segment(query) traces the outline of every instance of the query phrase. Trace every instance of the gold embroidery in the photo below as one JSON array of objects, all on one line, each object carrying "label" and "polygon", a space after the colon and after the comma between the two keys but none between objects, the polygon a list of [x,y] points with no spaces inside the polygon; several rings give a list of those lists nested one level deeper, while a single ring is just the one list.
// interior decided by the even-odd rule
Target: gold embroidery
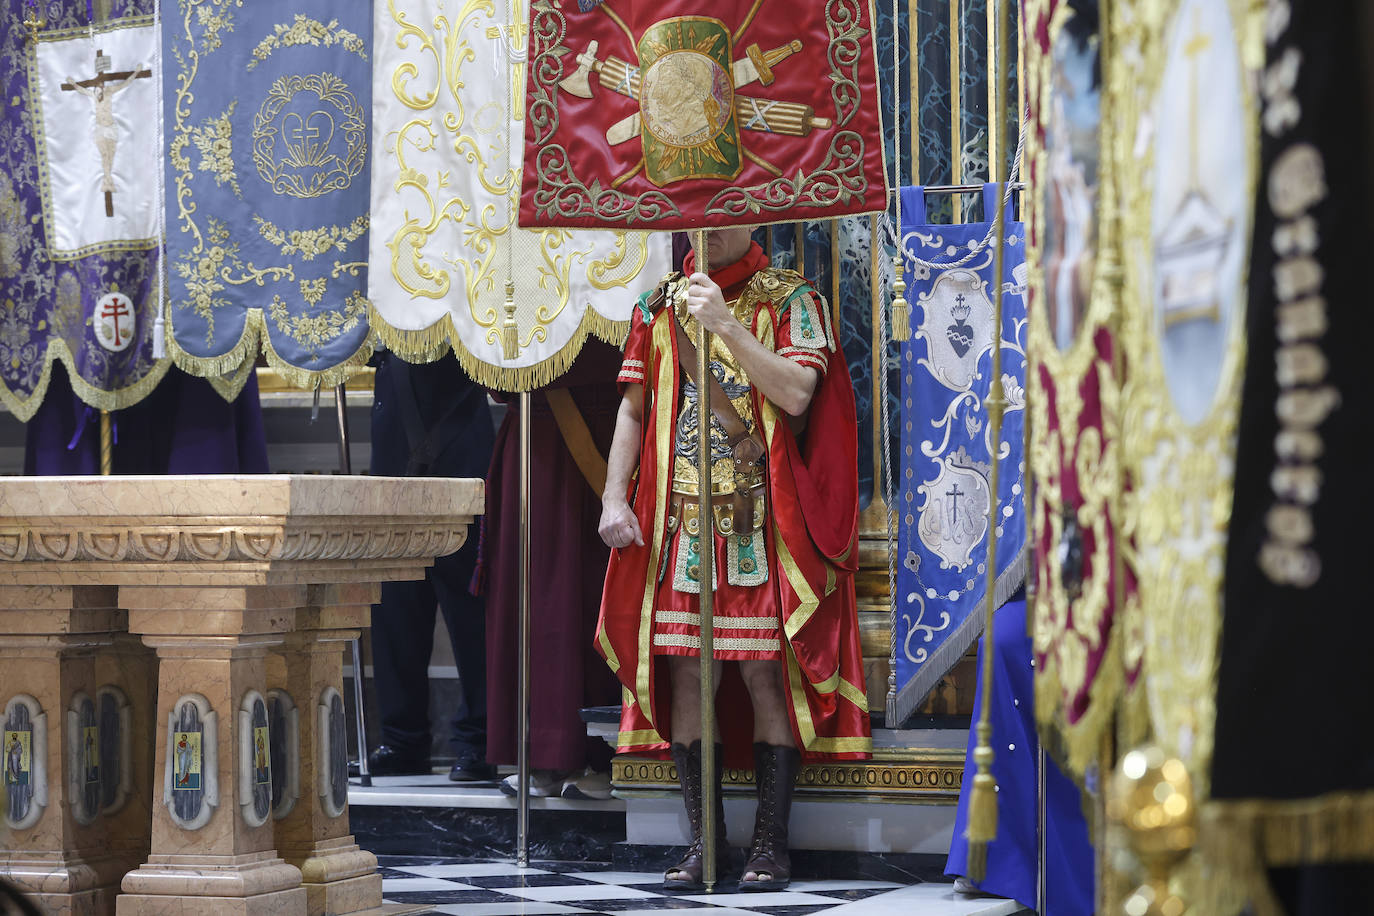
[{"label": "gold embroidery", "polygon": [[246,69],[251,70],[264,61],[277,49],[303,45],[330,47],[337,44],[354,53],[364,60],[368,60],[365,50],[366,44],[362,38],[348,30],[340,28],[336,19],[326,24],[298,13],[292,25],[278,24],[274,26],[274,34],[265,37],[255,48]]},{"label": "gold embroidery", "polygon": [[[1183,762],[1200,798],[1208,797],[1216,711],[1215,686],[1227,528],[1230,519],[1241,384],[1245,359],[1245,254],[1249,249],[1259,148],[1258,125],[1244,49],[1257,6],[1246,0],[1135,0],[1128,15],[1111,17],[1112,65],[1119,92],[1113,99],[1112,152],[1121,190],[1122,314],[1114,335],[1128,372],[1123,392],[1119,439],[1125,476],[1119,521],[1125,574],[1134,578],[1137,591],[1126,600],[1119,627],[1128,666],[1138,662],[1141,672],[1120,707],[1119,747],[1146,738]],[[1170,238],[1162,220],[1166,210],[1180,216],[1168,229],[1178,229],[1189,206],[1172,205],[1196,187],[1204,187],[1217,201],[1194,200],[1190,217],[1199,235],[1239,255],[1200,260],[1191,274],[1181,259],[1167,279],[1163,262]],[[1203,284],[1193,299],[1218,306],[1217,321],[1162,328],[1161,284],[1191,278]],[[1179,102],[1165,95],[1170,85],[1197,95],[1203,66],[1218,84],[1210,88],[1206,121],[1164,126]],[[1178,366],[1180,336],[1209,347],[1205,365],[1216,368],[1204,391],[1185,392],[1178,387],[1190,366]],[[1195,906],[1206,890],[1198,861],[1179,876],[1182,897]],[[1209,124],[1208,144],[1224,138],[1223,148],[1198,156],[1197,124]],[[1227,882],[1214,881],[1216,894],[1225,894]],[[1153,131],[1139,132],[1137,125],[1153,122]],[[1201,54],[1178,54],[1181,44]],[[1208,913],[1231,910],[1197,905]]]},{"label": "gold embroidery", "polygon": [[653,728],[633,731],[619,731],[617,740],[620,747],[636,747],[664,743],[664,739]]},{"label": "gold embroidery", "polygon": [[[233,10],[242,6],[241,0],[181,0],[176,45],[170,53],[177,65],[169,149],[175,175],[170,198],[176,202],[176,220],[193,243],[170,269],[185,282],[184,297],[175,307],[191,309],[206,325],[206,344],[213,343],[215,311],[229,303],[221,294],[231,285],[297,283],[303,295],[323,297],[324,279],[297,278],[294,265],[260,267],[244,261],[224,222],[212,216],[198,222],[189,151],[194,146],[203,156],[197,168],[239,193],[231,157],[233,104],[221,115],[195,127],[188,123],[202,66],[222,47],[221,32],[234,30]],[[355,351],[321,370],[290,364],[279,355],[268,332],[268,320],[277,331],[294,337],[317,360],[321,345],[359,327],[371,304],[355,289],[340,306],[322,314],[291,316],[280,294],[274,295],[266,308],[247,308],[238,340],[225,352],[209,357],[190,354],[181,348],[174,334],[167,334],[168,355],[179,365],[198,374],[216,377],[233,375],[233,383],[223,390],[235,393],[249,375],[243,369],[261,347],[270,366],[293,386],[311,388],[341,383],[371,356],[372,338],[364,337]],[[366,115],[338,76],[331,74],[283,77],[272,84],[267,114],[281,114],[282,98],[301,90],[320,91],[338,116],[328,115],[336,131],[342,131],[347,148],[342,157],[330,151],[325,121],[309,116],[283,133],[289,163],[275,163],[270,149],[254,148],[255,166],[271,184],[276,177],[280,191],[318,192],[331,183],[342,188],[360,171],[366,156]],[[273,244],[309,260],[366,229],[366,213],[348,226],[287,234],[264,219],[258,223],[260,233]],[[362,40],[331,22],[322,34],[298,23],[279,27],[261,45],[249,68],[279,48],[302,44],[325,46],[339,44],[365,59]],[[363,262],[335,262],[331,277],[358,276]],[[331,244],[322,243],[326,230]]]},{"label": "gold embroidery", "polygon": [[[398,0],[388,0],[386,12],[398,46],[407,49],[407,59],[393,67],[389,82],[395,99],[415,113],[411,120],[388,132],[376,154],[392,162],[396,191],[416,195],[420,206],[408,210],[402,223],[385,227],[392,280],[411,296],[444,299],[458,276],[465,289],[460,301],[470,317],[461,323],[481,330],[486,343],[499,343],[503,316],[503,275],[509,245],[531,274],[528,291],[520,274],[516,317],[519,350],[548,339],[552,323],[569,308],[584,308],[580,325],[559,351],[533,365],[507,368],[485,362],[463,344],[452,314],[444,314],[428,328],[413,330],[395,328],[374,308],[371,325],[388,347],[409,360],[431,360],[451,348],[468,374],[484,384],[505,389],[543,384],[566,371],[590,333],[619,346],[628,330],[628,322],[611,321],[583,303],[571,303],[574,273],[596,289],[613,289],[634,280],[649,259],[649,241],[645,233],[624,233],[603,257],[604,245],[561,230],[512,232],[519,191],[519,165],[486,161],[493,127],[473,121],[473,75],[464,68],[478,57],[473,43],[489,43],[484,25],[496,16],[492,0],[468,0],[450,17],[422,27],[412,22]],[[465,175],[495,200],[455,193],[448,160],[455,151],[469,164]],[[456,226],[464,244],[455,248],[445,241],[446,223]],[[491,27],[496,35],[505,36],[507,27]],[[521,143],[518,131],[508,138],[510,143]]]},{"label": "gold embroidery", "polygon": [[[713,644],[716,651],[767,652],[779,652],[782,646],[779,639],[713,636]],[[686,648],[699,650],[701,646],[700,636],[687,634],[654,634],[653,645],[661,647],[669,647]]]},{"label": "gold embroidery", "polygon": [[[254,222],[258,225],[260,235],[271,244],[277,245],[283,256],[300,255],[302,260],[308,261],[331,250],[344,251],[349,243],[356,241],[366,235],[370,223],[368,214],[362,214],[347,227],[329,226],[312,229],[284,231],[270,221],[254,215]],[[340,266],[337,262],[334,277],[338,276]],[[362,261],[359,266],[367,266]]]},{"label": "gold embroidery", "polygon": [[317,305],[323,298],[327,282],[326,278],[321,277],[311,280],[300,280],[301,297],[311,306]]},{"label": "gold embroidery", "polygon": [[[253,160],[260,176],[277,194],[306,199],[320,197],[331,192],[348,188],[361,171],[366,160],[368,127],[367,114],[343,80],[331,73],[283,76],[274,81],[254,119]],[[294,110],[293,101],[302,95],[325,104],[304,116]],[[347,149],[342,156],[331,150],[336,133],[343,139]],[[278,159],[280,147],[285,149],[285,156]]]},{"label": "gold embroidery", "polygon": [[201,171],[213,175],[217,186],[228,184],[236,197],[242,198],[232,156],[232,129],[231,118],[238,104],[235,99],[219,117],[206,119],[200,127],[191,129],[186,137],[179,137],[173,147],[174,159],[184,147],[187,136],[202,155],[197,167]]},{"label": "gold embroidery", "polygon": [[187,32],[189,36],[190,10],[196,7],[196,23],[202,27],[201,50],[207,52],[215,51],[222,46],[221,31],[233,31],[233,12],[231,8],[241,8],[244,0],[192,0],[188,3],[183,1],[186,12]]},{"label": "gold embroidery", "polygon": [[[274,296],[269,308],[269,315],[280,331],[310,350],[311,358],[318,359],[320,346],[356,328],[366,313],[366,300],[355,290],[349,294],[342,311],[331,309],[316,315],[292,314],[280,296]],[[324,280],[319,279],[319,292],[322,297]],[[306,281],[302,281],[302,291],[304,295]]]},{"label": "gold embroidery", "polygon": [[[833,0],[825,5],[828,76],[836,118],[819,118],[806,106],[768,100],[751,101],[733,94],[728,74],[722,88],[703,93],[699,112],[686,120],[672,118],[668,106],[655,107],[652,99],[636,120],[651,174],[662,164],[667,171],[659,179],[673,180],[703,169],[712,174],[738,174],[742,166],[738,133],[740,118],[759,129],[804,135],[814,128],[833,130],[825,158],[813,172],[782,176],[776,168],[759,162],[777,177],[753,187],[730,186],[716,194],[706,205],[706,213],[743,218],[800,207],[829,208],[865,191],[863,164],[867,146],[862,135],[846,128],[858,113],[863,94],[857,79],[861,52],[863,9],[857,0]],[[535,169],[539,184],[535,204],[540,213],[556,211],[563,218],[591,217],[628,226],[680,214],[672,200],[656,188],[637,195],[585,183],[575,174],[566,148],[552,141],[561,124],[556,97],[565,74],[565,17],[558,3],[540,0],[534,4],[530,52],[532,105],[543,113],[533,136],[540,150]],[[603,85],[613,86],[606,72],[612,69],[623,75],[623,94],[653,96],[648,74],[655,64],[680,63],[689,54],[707,86],[721,83],[706,72],[719,64],[706,54],[719,50],[702,38],[701,48],[672,49],[649,30],[638,47],[646,70],[622,61],[601,61]],[[682,17],[660,25],[689,21],[701,28],[705,19]],[[688,149],[691,161],[686,166],[678,161]],[[680,145],[664,149],[669,139]]]},{"label": "gold embroidery", "polygon": [[[713,617],[713,628],[717,630],[753,630],[774,628],[780,626],[780,620],[773,617],[736,617],[717,615]],[[660,623],[685,625],[697,627],[701,626],[700,613],[660,610],[655,613],[655,620]]]}]

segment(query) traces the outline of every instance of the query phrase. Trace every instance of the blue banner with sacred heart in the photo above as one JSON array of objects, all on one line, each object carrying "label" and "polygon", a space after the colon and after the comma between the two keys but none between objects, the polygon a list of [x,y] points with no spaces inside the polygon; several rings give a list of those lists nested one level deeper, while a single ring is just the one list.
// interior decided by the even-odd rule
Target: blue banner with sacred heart
[{"label": "blue banner with sacred heart", "polygon": [[[997,538],[995,601],[1000,605],[1022,585],[1025,572],[1026,523],[1024,514],[1025,304],[1024,231],[1008,212],[1001,278],[1003,292],[1001,328],[995,327],[994,216],[997,205],[997,185],[983,187],[984,222],[955,225],[928,225],[923,187],[902,188],[902,241],[913,311],[911,340],[902,347],[901,457],[898,482],[897,665],[896,723],[906,719],[981,633],[986,598],[992,462],[999,461],[995,511]],[[991,387],[994,339],[999,340],[1006,406],[997,447],[993,448],[987,403]]]},{"label": "blue banner with sacred heart", "polygon": [[238,370],[262,348],[270,366],[299,388],[337,384],[365,361],[371,353],[365,296],[369,221],[372,10],[370,4],[299,0],[287,5],[218,0],[180,0],[163,8],[163,41],[166,136],[167,251],[172,305],[170,350],[179,367],[211,378]]},{"label": "blue banner with sacred heart", "polygon": [[147,165],[160,159],[156,129],[158,104],[157,43],[152,0],[114,0],[106,17],[93,22],[88,4],[0,0],[0,245],[0,402],[24,421],[32,417],[42,403],[55,361],[63,361],[74,392],[88,405],[111,410],[128,407],[145,397],[166,371],[167,362],[153,357],[153,331],[158,299],[159,215],[156,171]]}]

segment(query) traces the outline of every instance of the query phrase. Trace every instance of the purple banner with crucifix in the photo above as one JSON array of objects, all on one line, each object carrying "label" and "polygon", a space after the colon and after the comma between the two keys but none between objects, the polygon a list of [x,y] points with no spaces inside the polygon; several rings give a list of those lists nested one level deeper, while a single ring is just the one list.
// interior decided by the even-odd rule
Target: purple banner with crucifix
[{"label": "purple banner with crucifix", "polygon": [[65,362],[75,393],[89,405],[106,409],[124,408],[146,397],[166,370],[166,361],[153,359],[153,334],[159,294],[157,286],[160,213],[157,169],[149,166],[161,159],[157,131],[160,82],[154,70],[158,48],[152,0],[112,0],[108,16],[96,22],[90,4],[2,0],[7,27],[0,34],[0,402],[22,419],[30,418],[43,400],[54,360]]}]

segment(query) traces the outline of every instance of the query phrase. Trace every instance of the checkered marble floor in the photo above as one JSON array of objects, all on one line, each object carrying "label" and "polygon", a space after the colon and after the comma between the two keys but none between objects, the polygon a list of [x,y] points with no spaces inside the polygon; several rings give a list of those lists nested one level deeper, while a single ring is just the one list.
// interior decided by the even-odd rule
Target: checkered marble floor
[{"label": "checkered marble floor", "polygon": [[385,902],[430,905],[434,912],[456,916],[561,916],[565,914],[606,914],[610,916],[663,916],[664,910],[699,910],[698,916],[938,916],[1005,916],[1025,912],[1014,902],[988,898],[972,899],[955,895],[950,884],[929,883],[910,885],[868,880],[795,880],[787,890],[773,893],[739,893],[734,880],[718,886],[716,894],[663,892],[661,873],[600,870],[586,864],[540,863],[521,869],[509,861],[467,862],[380,857]]}]

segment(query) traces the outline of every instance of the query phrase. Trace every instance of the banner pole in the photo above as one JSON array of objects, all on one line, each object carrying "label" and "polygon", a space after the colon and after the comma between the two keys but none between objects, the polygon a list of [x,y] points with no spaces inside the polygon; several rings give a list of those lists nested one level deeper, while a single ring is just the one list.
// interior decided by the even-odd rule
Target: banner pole
[{"label": "banner pole", "polygon": [[[706,892],[713,892],[717,877],[716,870],[715,841],[719,826],[716,822],[716,797],[720,789],[716,782],[715,738],[716,728],[714,700],[713,596],[714,524],[711,501],[712,488],[710,384],[709,350],[712,336],[699,321],[697,337],[698,455],[698,527],[701,693],[702,834],[704,855],[703,876]],[[694,234],[697,271],[709,274],[706,230],[696,230]]]},{"label": "banner pole", "polygon": [[103,477],[112,475],[112,458],[113,438],[111,417],[109,411],[101,410],[99,416],[99,426],[100,440],[99,447],[100,473]]},{"label": "banner pole", "polygon": [[339,383],[335,388],[336,412],[338,429],[339,461],[340,473],[344,475],[351,475],[351,448],[349,428],[347,413],[346,388],[346,383]]},{"label": "banner pole", "polygon": [[[1003,270],[1005,241],[1007,232],[1005,195],[1007,172],[1005,157],[999,152],[992,157],[991,169],[998,182],[997,211],[995,218],[993,269],[995,288],[991,365],[992,377],[989,395],[986,400],[989,418],[988,426],[993,455],[989,478],[988,560],[980,691],[982,701],[980,717],[975,727],[976,739],[974,758],[976,768],[969,810],[967,876],[976,884],[985,879],[988,846],[997,836],[997,782],[991,770],[994,754],[991,744],[992,728],[990,716],[994,683],[994,621],[997,568],[997,529],[1000,519],[998,494],[1000,462],[997,457],[1000,447],[1003,415],[1006,403],[1002,377]],[[1007,48],[1005,0],[993,0],[997,8],[993,23],[995,27],[995,117],[1004,118],[1006,113]]]},{"label": "banner pole", "polygon": [[[353,670],[353,688],[355,708],[355,723],[359,778],[362,787],[372,787],[367,742],[364,685],[364,668],[360,635],[349,640]],[[341,475],[351,475],[351,441],[347,414],[346,383],[339,383],[335,388],[336,412],[338,431],[340,470]]]},{"label": "banner pole", "polygon": [[518,726],[518,800],[516,865],[522,868],[529,867],[530,780],[530,735],[531,597],[530,593],[531,543],[531,417],[531,397],[529,391],[520,391],[519,457],[520,478],[519,619],[518,623],[520,660],[517,705],[519,717]]}]

